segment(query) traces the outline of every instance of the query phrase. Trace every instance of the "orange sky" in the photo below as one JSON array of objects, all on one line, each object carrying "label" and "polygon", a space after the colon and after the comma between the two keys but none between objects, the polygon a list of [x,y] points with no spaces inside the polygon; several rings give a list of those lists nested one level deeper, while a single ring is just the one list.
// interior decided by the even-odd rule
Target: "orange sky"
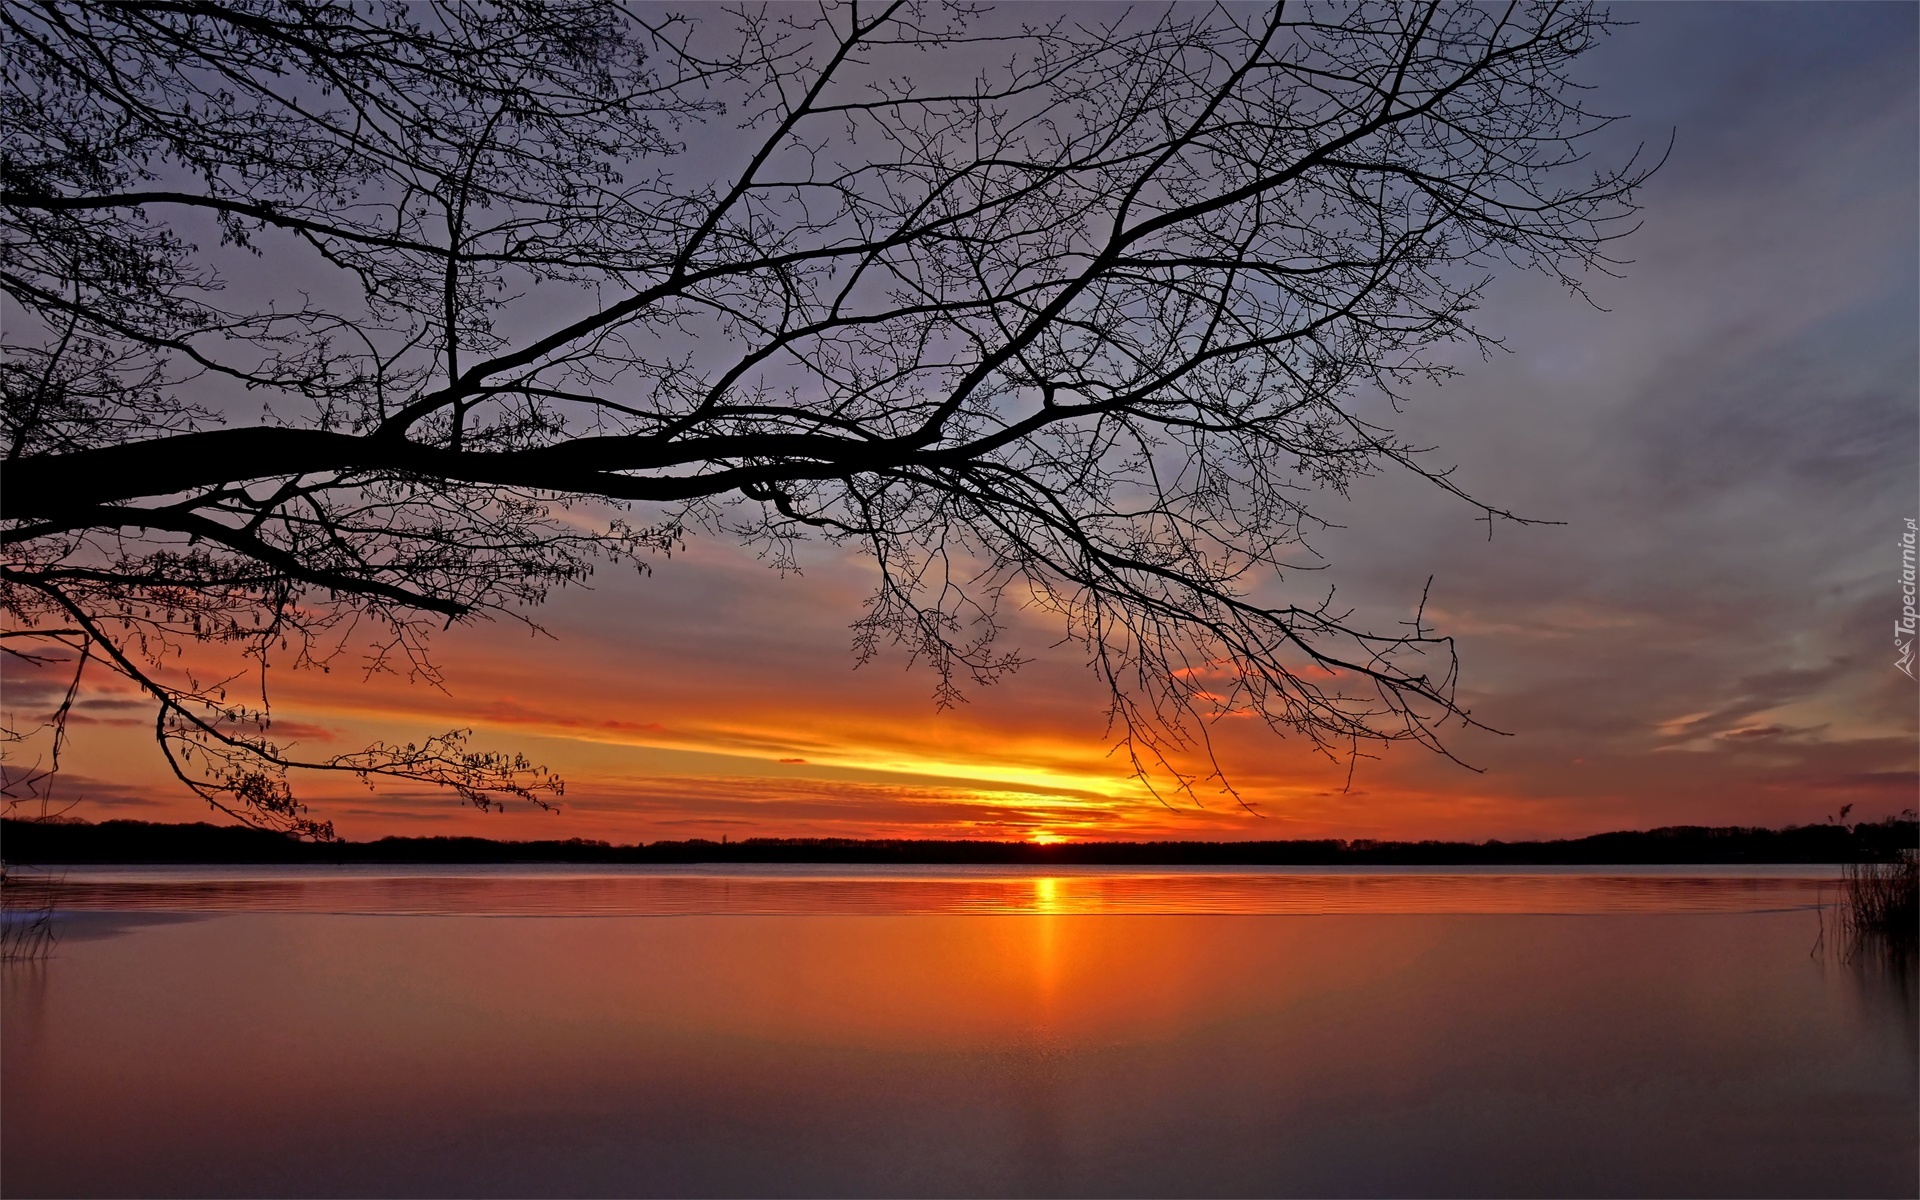
[{"label": "orange sky", "polygon": [[[1914,515],[1919,305],[1916,295],[1916,93],[1910,8],[1742,7],[1737,21],[1710,6],[1649,7],[1594,56],[1596,94],[1633,119],[1608,135],[1676,145],[1645,193],[1644,227],[1622,246],[1624,277],[1593,281],[1598,311],[1543,279],[1506,279],[1488,293],[1478,324],[1508,339],[1506,355],[1461,354],[1462,381],[1416,399],[1394,426],[1487,502],[1565,524],[1486,530],[1467,508],[1414,481],[1383,476],[1318,509],[1339,524],[1316,541],[1329,570],[1294,582],[1317,597],[1330,582],[1377,629],[1407,618],[1431,576],[1430,622],[1459,640],[1462,703],[1509,736],[1458,732],[1449,743],[1479,774],[1414,747],[1399,747],[1353,772],[1237,721],[1222,724],[1219,755],[1252,811],[1218,793],[1157,803],[1110,753],[1101,690],[1053,625],[1017,624],[1003,640],[1037,661],[954,711],[935,710],[932,678],[892,655],[855,671],[850,646],[870,567],[827,546],[802,548],[803,577],[783,577],[718,538],[697,539],[645,578],[610,571],[536,612],[551,640],[502,623],[450,630],[434,644],[446,692],[338,664],[331,673],[277,672],[275,730],[317,756],[471,725],[480,747],[524,751],[568,780],[562,812],[477,813],[445,795],[303,777],[298,791],[348,838],[407,832],[638,839],[812,835],[1131,838],[1536,837],[1675,824],[1777,824],[1890,814],[1916,804],[1914,683],[1893,667],[1900,529]],[[61,792],[84,818],[202,819],[209,811],[163,774],[143,704],[107,689],[78,706]],[[58,702],[50,681],[7,668],[5,708],[28,725]]]},{"label": "orange sky", "polygon": [[[1345,767],[1243,722],[1222,723],[1220,757],[1250,808],[1215,790],[1158,803],[1108,749],[1101,693],[1070,647],[1051,649],[1044,625],[1016,626],[1007,642],[1038,657],[1029,668],[950,712],[935,708],[931,676],[889,656],[856,670],[849,645],[864,566],[826,550],[805,577],[783,577],[721,542],[699,542],[648,577],[602,576],[594,591],[565,594],[541,613],[551,638],[499,623],[451,631],[435,644],[446,690],[364,672],[346,655],[329,671],[275,672],[276,733],[314,757],[470,725],[480,747],[524,751],[567,779],[561,811],[475,812],[450,796],[389,784],[372,791],[334,777],[297,777],[299,793],[347,837],[439,833],[636,840],[768,836],[1057,838],[1530,837],[1677,823],[1781,823],[1817,820],[1848,802],[1868,816],[1901,808],[1898,769],[1861,779],[1862,753],[1897,768],[1903,742],[1860,727],[1843,747],[1725,734],[1767,725],[1777,711],[1727,721],[1648,699],[1644,727],[1607,737],[1525,720],[1526,696],[1482,695],[1473,707],[1515,735],[1464,734],[1452,742],[1481,775],[1411,745],[1358,764],[1348,788]],[[199,820],[207,811],[164,776],[138,701],[101,692],[80,706],[61,795],[79,801],[74,816]],[[1462,658],[1493,667],[1515,642],[1550,646],[1571,636],[1544,622],[1534,630],[1463,633]],[[1560,697],[1579,717],[1577,691]]]}]

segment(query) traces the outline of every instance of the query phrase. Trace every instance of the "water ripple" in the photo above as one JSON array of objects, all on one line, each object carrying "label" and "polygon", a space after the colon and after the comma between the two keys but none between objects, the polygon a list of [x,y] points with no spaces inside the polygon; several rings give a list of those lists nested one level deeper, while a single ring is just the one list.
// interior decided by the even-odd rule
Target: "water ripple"
[{"label": "water ripple", "polygon": [[243,912],[360,914],[616,916],[831,914],[1262,914],[1447,913],[1528,914],[1753,912],[1815,907],[1834,886],[1831,871],[1750,869],[1749,873],[1650,871],[1614,868],[1530,872],[1089,870],[1074,872],[942,869],[921,873],[824,867],[766,871],[595,871],[526,869],[310,870],[271,873],[179,869],[71,871],[10,884],[9,907],[47,902],[66,911]]}]

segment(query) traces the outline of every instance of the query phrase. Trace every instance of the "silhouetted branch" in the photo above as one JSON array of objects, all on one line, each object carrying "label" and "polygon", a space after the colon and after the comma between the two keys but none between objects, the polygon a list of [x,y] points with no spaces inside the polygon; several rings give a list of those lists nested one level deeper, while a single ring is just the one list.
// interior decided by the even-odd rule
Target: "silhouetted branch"
[{"label": "silhouetted branch", "polygon": [[1433,747],[1457,707],[1453,645],[1417,617],[1394,634],[1369,632],[1334,602],[1268,599],[1303,562],[1317,498],[1382,469],[1410,470],[1494,520],[1520,518],[1472,498],[1423,452],[1363,416],[1365,402],[1454,374],[1442,346],[1497,347],[1469,318],[1494,271],[1539,269],[1574,288],[1629,228],[1641,162],[1594,171],[1583,146],[1612,120],[1585,110],[1567,72],[1609,27],[1584,3],[1308,5],[1057,18],[912,3],[706,10],[703,22],[581,2],[342,6],[286,1],[93,4],[21,0],[0,11],[9,94],[0,147],[7,329],[4,607],[13,633],[84,629],[93,653],[154,697],[168,759],[198,792],[243,817],[298,824],[284,772],[293,766],[430,780],[483,803],[547,786],[520,760],[474,756],[455,740],[317,762],[290,760],[264,735],[266,704],[243,710],[151,666],[155,652],[223,642],[265,666],[283,644],[297,661],[364,620],[418,673],[431,622],[509,613],[585,576],[598,558],[643,562],[698,529],[729,534],[785,560],[805,536],[859,546],[881,567],[855,652],[896,644],[936,667],[939,703],[1021,665],[995,643],[1003,599],[1053,612],[1110,689],[1112,725],[1137,769],[1191,792],[1214,718],[1248,713],[1336,754],[1399,739]]}]

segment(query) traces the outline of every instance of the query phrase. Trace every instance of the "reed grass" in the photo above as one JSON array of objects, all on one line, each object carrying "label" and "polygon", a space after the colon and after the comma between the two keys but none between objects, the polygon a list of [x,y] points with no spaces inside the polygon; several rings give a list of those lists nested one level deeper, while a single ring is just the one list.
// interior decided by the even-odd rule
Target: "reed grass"
[{"label": "reed grass", "polygon": [[1856,945],[1866,938],[1886,941],[1893,948],[1911,950],[1920,939],[1920,855],[1910,849],[1891,862],[1847,863],[1843,869],[1843,892],[1838,913],[1840,927],[1848,943]]},{"label": "reed grass", "polygon": [[53,889],[46,878],[36,875],[24,876],[19,870],[0,863],[0,961],[24,961],[44,958],[50,953],[55,939]]}]

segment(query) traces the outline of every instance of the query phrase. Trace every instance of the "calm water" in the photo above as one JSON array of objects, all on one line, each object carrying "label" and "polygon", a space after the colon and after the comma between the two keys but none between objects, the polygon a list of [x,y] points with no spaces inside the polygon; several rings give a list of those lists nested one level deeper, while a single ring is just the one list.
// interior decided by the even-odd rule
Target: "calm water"
[{"label": "calm water", "polygon": [[46,962],[6,965],[0,1029],[0,1193],[30,1195],[1915,1195],[1920,1107],[1913,978],[1870,958],[1846,964],[1817,949],[1822,871],[1498,873],[938,870],[607,871],[462,869],[434,871],[166,869],[68,872],[58,887],[63,939]]}]

